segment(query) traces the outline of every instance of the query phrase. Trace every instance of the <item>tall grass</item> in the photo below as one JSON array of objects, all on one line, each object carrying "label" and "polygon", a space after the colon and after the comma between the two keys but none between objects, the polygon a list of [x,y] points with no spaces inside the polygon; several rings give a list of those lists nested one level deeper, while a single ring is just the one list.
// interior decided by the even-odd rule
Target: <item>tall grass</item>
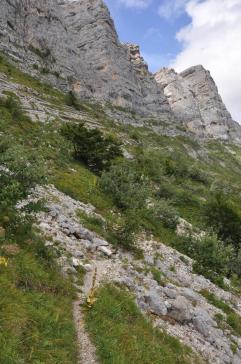
[{"label": "tall grass", "polygon": [[93,307],[86,311],[86,324],[92,339],[97,349],[97,354],[99,359],[102,364],[162,364],[175,364],[200,363],[199,358],[194,356],[190,349],[181,344],[178,340],[157,329],[153,328],[152,324],[142,315],[134,302],[133,297],[128,293],[111,285],[107,285],[98,290],[97,300]]}]

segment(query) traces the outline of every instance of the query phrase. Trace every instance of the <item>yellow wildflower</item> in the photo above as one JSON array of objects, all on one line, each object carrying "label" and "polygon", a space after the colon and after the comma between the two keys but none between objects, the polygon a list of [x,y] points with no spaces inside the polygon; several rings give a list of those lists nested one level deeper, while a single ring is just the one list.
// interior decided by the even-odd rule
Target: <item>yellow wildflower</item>
[{"label": "yellow wildflower", "polygon": [[0,256],[0,267],[2,265],[6,267],[8,266],[8,259],[7,259],[4,257]]},{"label": "yellow wildflower", "polygon": [[88,295],[87,299],[87,303],[88,307],[90,307],[91,308],[96,301],[95,294],[95,287],[97,275],[97,268],[95,268],[94,274],[92,280],[92,286]]}]

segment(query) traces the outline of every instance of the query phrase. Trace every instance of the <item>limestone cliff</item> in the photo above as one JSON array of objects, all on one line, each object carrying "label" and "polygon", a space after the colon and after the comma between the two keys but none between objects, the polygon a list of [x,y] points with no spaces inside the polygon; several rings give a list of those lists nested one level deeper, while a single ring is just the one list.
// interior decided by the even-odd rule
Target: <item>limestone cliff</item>
[{"label": "limestone cliff", "polygon": [[171,125],[184,127],[199,137],[209,137],[240,141],[241,137],[241,127],[234,122],[222,101],[215,84],[209,73],[201,66],[195,66],[179,74],[169,69],[162,69],[155,75],[150,73],[137,45],[120,43],[108,9],[102,0],[77,0],[73,1],[65,0],[1,0],[0,7],[0,50],[13,60],[17,66],[28,73],[41,79],[66,92],[72,90],[80,99],[108,103],[126,108],[150,119],[156,118],[156,125],[161,124],[164,119]]},{"label": "limestone cliff", "polygon": [[189,129],[200,136],[214,137],[225,140],[234,139],[239,139],[241,136],[241,129],[239,125],[233,121],[220,96],[216,85],[209,72],[203,66],[199,65],[191,67],[179,74],[172,69],[163,68],[155,74],[155,79],[160,85],[169,102],[169,104],[176,118],[188,126]]},{"label": "limestone cliff", "polygon": [[94,99],[98,101],[110,101],[116,105],[132,109],[141,113],[158,113],[169,110],[169,105],[163,93],[157,85],[152,75],[146,69],[146,77],[137,73],[130,59],[128,49],[120,43],[112,20],[107,8],[101,0],[77,1],[67,1],[35,0],[31,1],[9,0],[3,0],[1,4],[0,23],[0,47],[6,53],[15,57],[28,72],[34,69],[37,74],[36,68],[40,69],[39,75],[56,86],[66,91],[68,87],[73,89],[80,98],[87,99]]}]

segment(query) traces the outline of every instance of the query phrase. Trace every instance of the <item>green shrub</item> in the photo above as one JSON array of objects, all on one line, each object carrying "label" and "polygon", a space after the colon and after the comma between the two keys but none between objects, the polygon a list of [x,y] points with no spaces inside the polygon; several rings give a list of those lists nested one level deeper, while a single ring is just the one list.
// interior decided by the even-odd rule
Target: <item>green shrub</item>
[{"label": "green shrub", "polygon": [[151,208],[151,212],[153,216],[153,218],[160,221],[164,226],[168,228],[174,229],[176,228],[179,216],[178,212],[171,204],[168,200],[162,199],[158,201],[155,201],[152,207]]},{"label": "green shrub", "polygon": [[3,108],[7,109],[10,114],[13,121],[16,122],[20,123],[23,122],[30,122],[30,119],[23,110],[18,98],[14,95],[8,95],[7,98],[0,98],[0,108]]},{"label": "green shrub", "polygon": [[0,154],[0,164],[1,168],[0,173],[0,206],[3,210],[12,206],[19,200],[25,197],[30,188],[34,187],[38,183],[46,179],[45,178],[44,165],[43,160],[39,157],[37,153],[32,152],[28,152],[25,148],[19,145],[17,145],[6,149],[5,151]]},{"label": "green shrub", "polygon": [[151,180],[157,183],[161,182],[163,178],[163,159],[162,155],[160,151],[152,150],[148,150],[146,151],[142,149],[144,148],[139,148],[137,155],[137,161],[140,168],[146,176],[147,174]]},{"label": "green shrub", "polygon": [[195,181],[200,182],[204,184],[208,184],[209,181],[208,176],[208,175],[197,166],[193,166],[188,169],[188,174],[191,179]]},{"label": "green shrub", "polygon": [[230,272],[230,261],[231,261],[233,252],[231,246],[225,246],[223,242],[219,241],[215,235],[212,236],[206,236],[202,238],[197,238],[190,236],[179,238],[176,243],[176,248],[185,254],[189,256],[195,260],[193,267],[195,272],[202,275],[223,287],[223,277],[227,276]]},{"label": "green shrub", "polygon": [[118,164],[112,165],[108,171],[103,172],[100,181],[100,185],[103,191],[111,195],[112,198],[117,207],[123,210],[131,209],[132,210],[142,209],[146,207],[146,202],[148,197],[150,193],[147,180],[145,176],[137,169],[134,163],[130,162],[124,162]]},{"label": "green shrub", "polygon": [[231,272],[239,277],[241,277],[241,247],[239,250],[234,252],[231,262],[230,267]]},{"label": "green shrub", "polygon": [[66,105],[73,107],[77,110],[81,110],[81,107],[79,102],[72,91],[71,91],[65,95],[65,101]]},{"label": "green shrub", "polygon": [[178,159],[176,160],[170,159],[166,159],[165,164],[165,171],[166,175],[171,176],[179,177],[186,178],[184,177],[189,177],[188,167],[186,165],[183,161]]},{"label": "green shrub", "polygon": [[105,137],[100,130],[96,129],[90,129],[85,128],[83,122],[78,124],[67,124],[63,126],[62,130],[62,134],[69,140],[73,143],[74,153],[74,158],[88,166],[92,171],[98,172],[110,166],[111,161],[118,157],[122,156],[122,152],[120,147],[120,143],[114,139],[110,136]]},{"label": "green shrub", "polygon": [[[95,116],[94,113],[95,114],[93,109],[94,107],[93,103],[91,108],[87,103],[85,103],[81,102],[75,95],[74,92],[70,91],[69,93],[65,94],[64,99],[64,101],[66,105],[74,108],[78,111],[92,112],[93,114],[93,116]],[[56,77],[60,77],[60,75],[56,72],[54,72],[54,73]]]},{"label": "green shrub", "polygon": [[130,249],[134,249],[135,247],[135,237],[136,233],[140,230],[141,225],[140,224],[140,216],[138,215],[138,211],[134,210],[127,210],[124,215],[123,215],[120,223],[116,226],[114,232],[113,230],[113,235],[115,240],[117,244],[125,248]]},{"label": "green shrub", "polygon": [[174,176],[178,178],[188,178],[194,181],[196,181],[204,184],[208,184],[209,181],[208,176],[204,171],[200,169],[200,167],[195,165],[189,166],[185,160],[183,159],[185,158],[176,157],[175,159],[171,158],[166,159],[165,164],[165,171],[166,175],[170,176]]},{"label": "green shrub", "polygon": [[236,207],[228,198],[228,196],[221,191],[214,193],[210,196],[206,205],[204,209],[204,220],[207,226],[213,228],[213,229],[221,240],[228,244],[232,243],[236,250],[241,246],[241,214]]}]

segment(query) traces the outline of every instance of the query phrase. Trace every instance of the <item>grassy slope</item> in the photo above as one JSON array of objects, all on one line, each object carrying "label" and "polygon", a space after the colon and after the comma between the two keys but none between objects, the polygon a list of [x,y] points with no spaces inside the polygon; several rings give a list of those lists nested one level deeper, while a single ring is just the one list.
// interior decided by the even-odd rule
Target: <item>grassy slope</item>
[{"label": "grassy slope", "polygon": [[[0,299],[0,319],[3,329],[0,337],[2,350],[0,356],[0,362],[6,364],[21,362],[40,364],[47,363],[73,363],[75,354],[74,337],[71,315],[71,303],[72,297],[67,286],[61,284],[58,272],[37,255],[34,243],[31,249],[25,243],[18,257],[10,257],[9,267],[1,267],[0,284],[6,294]],[[239,184],[241,172],[241,150],[234,146],[226,146],[217,142],[211,142],[201,145],[187,138],[179,137],[173,138],[156,135],[150,129],[116,125],[109,121],[97,106],[89,107],[90,116],[98,117],[106,131],[119,137],[126,142],[126,149],[133,154],[157,187],[164,186],[170,199],[182,216],[197,225],[201,225],[201,210],[213,182],[233,187],[233,198],[237,206],[241,205],[240,189]],[[143,363],[150,361],[148,351],[152,354],[151,363],[183,363],[188,362],[188,353],[178,342],[152,330],[150,326],[137,311],[128,295],[105,287],[94,309],[87,314],[88,326],[99,348],[99,354],[104,363],[122,363],[117,358],[122,356],[124,364],[130,355],[133,362],[139,362],[142,354]],[[36,149],[44,158],[49,171],[49,180],[64,192],[79,200],[92,203],[111,224],[115,218],[112,212],[114,208],[111,199],[100,191],[97,177],[83,166],[74,162],[70,154],[70,147],[57,132],[59,125],[58,121],[43,125],[26,120],[22,123],[13,122],[7,110],[1,109],[0,114],[0,131],[31,149]],[[60,107],[64,107],[64,97],[61,93],[18,71],[4,60],[0,60],[0,72],[4,72],[11,80],[32,88],[40,93],[43,98]],[[197,181],[185,175],[179,177],[165,175],[164,168],[167,159],[191,168],[195,167],[208,175],[207,183]],[[153,226],[146,223],[146,227],[165,243],[172,244],[176,237],[174,231],[161,226]],[[103,318],[113,335],[112,339],[100,320]],[[197,159],[187,154],[187,148],[198,155]],[[126,342],[131,343],[131,349],[135,346],[138,350],[127,351]],[[142,351],[143,336],[149,350]],[[30,276],[33,283],[25,286]],[[19,278],[24,276],[23,283],[19,285]],[[95,225],[92,220],[86,223]],[[107,350],[113,357],[108,357]],[[27,264],[20,264],[23,260]]]},{"label": "grassy slope", "polygon": [[200,362],[198,358],[193,356],[190,350],[184,346],[176,339],[162,332],[157,329],[153,329],[152,324],[146,319],[142,315],[135,304],[132,296],[124,291],[113,286],[105,286],[98,291],[96,304],[86,312],[86,321],[87,327],[96,346],[99,359],[104,364],[126,364],[130,363],[137,364],[184,364],[193,363],[197,364]]},{"label": "grassy slope", "polygon": [[0,256],[4,256],[7,261],[7,266],[0,264],[0,288],[1,292],[0,303],[0,322],[1,326],[0,339],[0,363],[5,364],[33,363],[36,364],[56,364],[60,362],[66,364],[71,364],[76,362],[76,357],[75,334],[71,309],[74,295],[72,287],[68,281],[62,277],[55,265],[51,257],[46,254],[45,249],[42,242],[33,235],[31,240],[25,241],[22,235],[23,241],[19,241],[20,237],[19,234],[15,236],[15,243],[19,247],[14,254],[6,252],[5,246],[8,242],[4,240],[4,245],[0,245]]},{"label": "grassy slope", "polygon": [[[8,212],[0,211],[0,226],[7,224],[6,236],[0,237],[0,342],[0,364],[7,364],[55,364],[59,363],[68,364],[76,363],[77,358],[74,326],[72,316],[72,303],[74,296],[72,284],[62,276],[53,259],[49,254],[41,241],[28,223],[20,222],[14,231],[11,226],[16,226],[14,219]],[[43,130],[42,125],[34,124],[19,109],[15,114],[13,109],[0,104],[0,131],[4,138],[0,140],[14,146],[23,145],[30,151],[36,148],[45,160],[51,155],[50,166],[54,159],[59,155],[57,142],[53,139],[53,129]],[[0,70],[6,73],[12,80],[28,86],[34,87],[46,97],[56,98],[58,93],[23,74],[5,62],[0,60]],[[48,132],[48,137],[55,147],[55,151],[51,148],[45,148],[44,134]],[[42,139],[40,144],[38,139]]]}]

